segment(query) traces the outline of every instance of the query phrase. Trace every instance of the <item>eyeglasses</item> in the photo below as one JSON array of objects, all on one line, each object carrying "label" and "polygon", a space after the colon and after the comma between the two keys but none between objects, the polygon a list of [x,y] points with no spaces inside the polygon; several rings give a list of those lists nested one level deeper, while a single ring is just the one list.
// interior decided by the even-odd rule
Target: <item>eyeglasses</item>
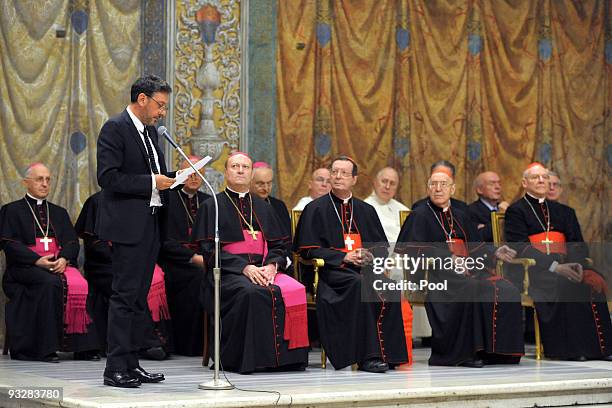
[{"label": "eyeglasses", "polygon": [[439,188],[444,190],[449,188],[454,185],[454,183],[450,183],[446,181],[430,181],[427,186],[431,189],[435,188]]},{"label": "eyeglasses", "polygon": [[41,177],[32,178],[28,178],[26,179],[34,182],[38,184],[41,184],[45,182],[48,183],[50,183],[51,179],[50,177],[46,177],[40,176]]},{"label": "eyeglasses", "polygon": [[535,175],[530,175],[526,177],[527,179],[531,181],[535,181],[539,179],[546,181],[548,181],[550,178],[551,177],[547,174],[533,174]]},{"label": "eyeglasses", "polygon": [[348,178],[353,177],[353,176],[352,172],[343,171],[343,170],[332,169],[331,172],[331,176],[339,176],[342,178]]},{"label": "eyeglasses", "polygon": [[161,111],[163,111],[167,112],[168,110],[168,106],[165,104],[163,104],[161,103],[151,96],[147,95],[147,96],[155,102],[157,102],[156,103]]}]

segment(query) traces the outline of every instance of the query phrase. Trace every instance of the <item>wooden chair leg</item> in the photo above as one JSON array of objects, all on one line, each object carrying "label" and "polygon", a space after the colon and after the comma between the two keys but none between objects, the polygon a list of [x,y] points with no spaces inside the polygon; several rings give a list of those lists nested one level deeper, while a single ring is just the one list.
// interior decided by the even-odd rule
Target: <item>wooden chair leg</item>
[{"label": "wooden chair leg", "polygon": [[534,306],[534,314],[533,312],[534,320],[535,339],[536,347],[536,360],[541,360],[543,356],[543,346],[541,342],[541,336],[538,319],[537,317],[537,313]]},{"label": "wooden chair leg", "polygon": [[208,330],[208,315],[205,311],[203,314],[203,354],[202,365],[203,367],[207,367],[210,356],[209,353]]}]

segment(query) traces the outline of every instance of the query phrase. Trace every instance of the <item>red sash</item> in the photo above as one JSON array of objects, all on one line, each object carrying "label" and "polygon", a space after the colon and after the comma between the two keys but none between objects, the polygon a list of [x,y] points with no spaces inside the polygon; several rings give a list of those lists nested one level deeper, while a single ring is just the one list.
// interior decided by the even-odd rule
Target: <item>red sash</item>
[{"label": "red sash", "polygon": [[[87,312],[86,305],[88,290],[88,284],[79,271],[79,270],[71,266],[67,266],[63,274],[66,277],[68,294],[64,310],[64,322],[66,334],[80,334],[87,333],[87,325],[91,323],[91,319]],[[52,241],[48,245],[48,249],[46,250],[40,238],[35,238],[35,245],[28,247],[40,256],[52,255],[57,257],[61,249],[57,246],[55,238],[48,238]]]},{"label": "red sash", "polygon": [[546,232],[530,235],[529,239],[533,247],[539,251],[543,253],[551,253],[562,254],[566,255],[567,253],[565,242],[565,237],[563,233],[556,231],[549,231],[548,234],[548,246],[549,250],[547,252],[547,246],[545,242],[547,237],[547,233]]},{"label": "red sash", "polygon": [[448,242],[448,246],[450,251],[456,256],[467,257],[469,253],[466,245],[464,240],[459,238],[452,238],[452,242]]},{"label": "red sash", "polygon": [[164,275],[165,275],[162,269],[159,265],[155,264],[152,280],[148,294],[147,299],[148,306],[151,313],[152,319],[155,323],[161,320],[170,320],[170,315],[167,300]]},{"label": "red sash", "polygon": [[340,249],[341,251],[346,253],[362,248],[362,244],[361,237],[359,233],[349,233],[347,234],[343,234],[344,240],[344,248]]}]

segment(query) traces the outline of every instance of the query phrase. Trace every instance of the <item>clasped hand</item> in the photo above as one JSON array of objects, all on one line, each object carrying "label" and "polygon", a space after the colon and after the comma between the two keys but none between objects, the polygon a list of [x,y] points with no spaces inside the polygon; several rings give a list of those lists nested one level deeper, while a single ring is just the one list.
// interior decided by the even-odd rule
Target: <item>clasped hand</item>
[{"label": "clasped hand", "polygon": [[258,267],[254,265],[247,265],[243,270],[243,275],[250,279],[252,283],[263,286],[267,286],[273,283],[276,275],[277,271],[276,265],[270,264],[262,267]]},{"label": "clasped hand", "polygon": [[52,255],[45,255],[38,259],[35,263],[35,265],[54,273],[60,274],[64,272],[68,264],[66,259],[62,257],[56,260],[50,260],[55,257]]},{"label": "clasped hand", "polygon": [[353,265],[362,266],[371,263],[373,260],[373,254],[369,250],[361,248],[349,252],[345,255],[344,260],[345,262],[355,264]]},{"label": "clasped hand", "polygon": [[517,252],[506,245],[503,245],[496,250],[495,255],[496,258],[505,262],[508,262],[515,258],[517,254]]}]

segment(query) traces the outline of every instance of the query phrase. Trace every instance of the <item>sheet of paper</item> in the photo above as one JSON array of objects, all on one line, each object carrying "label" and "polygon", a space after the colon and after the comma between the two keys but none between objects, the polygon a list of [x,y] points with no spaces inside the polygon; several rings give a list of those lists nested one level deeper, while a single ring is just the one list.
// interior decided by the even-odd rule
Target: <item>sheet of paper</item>
[{"label": "sheet of paper", "polygon": [[[184,183],[190,175],[196,173],[192,167],[188,167],[188,168],[180,172],[175,178],[175,183],[171,187],[171,189],[176,187],[179,185]],[[211,160],[211,156],[207,156],[202,159],[196,163],[194,163],[194,167],[199,170],[207,164]]]}]

